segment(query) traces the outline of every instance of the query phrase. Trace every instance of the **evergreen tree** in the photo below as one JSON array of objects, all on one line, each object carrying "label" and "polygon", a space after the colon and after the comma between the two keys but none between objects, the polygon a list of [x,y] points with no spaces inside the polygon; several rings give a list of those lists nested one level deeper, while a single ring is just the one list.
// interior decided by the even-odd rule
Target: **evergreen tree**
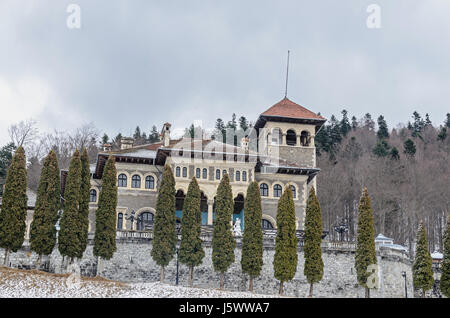
[{"label": "evergreen tree", "polygon": [[387,124],[383,116],[381,115],[380,115],[377,121],[378,122],[378,126],[377,137],[379,140],[388,139],[389,137],[389,133]]},{"label": "evergreen tree", "polygon": [[133,136],[134,139],[137,140],[141,139],[141,133],[140,128],[138,125],[135,130],[135,132]]},{"label": "evergreen tree", "polygon": [[426,116],[425,123],[425,127],[430,126],[430,127],[432,126],[432,122],[431,121],[428,113],[426,113],[426,114],[425,118]]},{"label": "evergreen tree", "polygon": [[234,208],[234,204],[231,186],[230,186],[228,174],[224,174],[217,190],[216,201],[216,218],[213,231],[212,246],[212,259],[214,270],[220,274],[220,288],[224,289],[224,277],[225,273],[229,267],[235,260],[234,250],[236,245],[231,229],[232,216]]},{"label": "evergreen tree", "polygon": [[366,113],[363,119],[364,127],[365,128],[371,131],[373,131],[375,127],[375,123],[372,118],[370,113]]},{"label": "evergreen tree", "polygon": [[81,184],[80,189],[79,212],[79,221],[80,229],[79,236],[80,248],[79,253],[77,257],[81,259],[86,248],[88,243],[89,214],[90,190],[90,169],[88,153],[86,148],[84,148],[81,155]]},{"label": "evergreen tree", "polygon": [[390,153],[390,156],[392,160],[399,160],[400,158],[399,152],[397,148],[395,147],[393,147]]},{"label": "evergreen tree", "polygon": [[153,259],[161,268],[160,277],[160,281],[164,283],[164,269],[169,263],[175,254],[177,238],[176,231],[176,205],[175,194],[176,194],[174,177],[171,169],[169,165],[165,165],[164,171],[157,199],[154,227],[153,244],[151,254]]},{"label": "evergreen tree", "polygon": [[27,196],[26,192],[27,186],[27,177],[25,153],[23,147],[19,146],[14,155],[7,173],[4,194],[2,198],[2,207],[0,211],[0,247],[5,249],[4,265],[7,266],[9,262],[9,257],[10,251],[16,252],[23,244],[26,226],[25,222],[27,211]]},{"label": "evergreen tree", "polygon": [[66,180],[66,184],[64,194],[64,207],[60,222],[60,229],[58,239],[58,249],[63,257],[69,257],[71,262],[80,255],[81,247],[80,237],[81,227],[79,215],[80,196],[81,184],[81,163],[80,154],[78,148],[74,153],[71,160]]},{"label": "evergreen tree", "polygon": [[422,134],[421,134],[425,126],[425,121],[422,119],[420,114],[416,111],[414,111],[413,116],[414,121],[411,125],[411,123],[408,124],[408,129],[412,131],[411,134],[411,136],[415,138],[418,137],[421,139],[422,139]]},{"label": "evergreen tree", "polygon": [[414,142],[414,141],[409,138],[404,142],[404,153],[412,157],[413,156],[414,156],[416,152],[416,148]]},{"label": "evergreen tree", "polygon": [[445,126],[448,128],[450,128],[450,113],[447,113],[446,115]]},{"label": "evergreen tree", "polygon": [[150,143],[160,142],[160,139],[159,133],[156,126],[154,125],[153,124],[152,129],[149,138]]},{"label": "evergreen tree", "polygon": [[3,184],[7,174],[8,169],[12,159],[14,152],[16,148],[14,144],[15,143],[9,143],[0,149],[0,197],[3,193]]},{"label": "evergreen tree", "polygon": [[44,160],[37,192],[37,196],[30,233],[30,249],[39,255],[37,266],[40,267],[41,259],[42,255],[50,255],[56,243],[56,230],[55,225],[58,219],[58,212],[61,206],[60,191],[60,174],[56,153],[52,150]]},{"label": "evergreen tree", "polygon": [[371,206],[371,201],[367,189],[365,187],[364,189],[359,203],[358,210],[357,244],[355,258],[355,265],[358,283],[366,289],[366,298],[369,298],[370,294],[369,277],[371,273],[368,270],[369,265],[377,264],[374,236],[374,225],[373,212]]},{"label": "evergreen tree", "polygon": [[448,216],[447,221],[447,225],[444,237],[443,260],[441,270],[440,289],[442,293],[443,294],[447,297],[450,297],[450,216]]},{"label": "evergreen tree", "polygon": [[307,280],[310,285],[310,290],[309,297],[312,297],[313,291],[313,284],[319,282],[323,276],[323,265],[321,244],[322,238],[322,222],[320,205],[315,193],[314,187],[312,187],[310,191],[309,197],[307,202],[305,222],[304,254],[305,259],[304,268],[304,274],[307,278]]},{"label": "evergreen tree", "polygon": [[349,121],[348,117],[348,113],[345,109],[341,111],[342,115],[342,118],[340,122],[340,124],[341,134],[344,136],[348,135],[347,134],[352,128]]},{"label": "evergreen tree", "polygon": [[372,150],[373,154],[379,157],[385,157],[389,155],[390,151],[389,152],[390,147],[386,140],[382,139],[383,140],[378,140],[376,145],[374,149]]},{"label": "evergreen tree", "polygon": [[116,219],[117,197],[117,183],[116,179],[117,173],[114,156],[109,156],[104,169],[102,177],[101,190],[99,195],[98,206],[96,213],[96,226],[95,230],[93,254],[98,258],[98,266],[97,275],[101,274],[102,270],[102,259],[110,260],[116,250]]},{"label": "evergreen tree", "polygon": [[275,253],[273,263],[275,278],[280,281],[280,295],[284,294],[283,284],[293,279],[296,272],[297,264],[298,260],[297,249],[298,240],[296,234],[296,222],[295,209],[292,192],[290,186],[287,186],[278,202],[277,215],[276,219],[277,227],[277,233],[275,245]]},{"label": "evergreen tree", "polygon": [[445,127],[441,127],[441,129],[437,137],[438,140],[443,142],[447,137],[447,128]]},{"label": "evergreen tree", "polygon": [[421,289],[422,291],[422,298],[425,298],[425,292],[432,288],[434,282],[432,266],[432,259],[428,247],[428,241],[426,232],[425,227],[422,220],[419,225],[416,245],[415,258],[413,266],[413,282],[414,288]]},{"label": "evergreen tree", "polygon": [[249,128],[248,119],[247,121],[246,117],[242,116],[239,119],[239,125],[241,129],[245,132]]},{"label": "evergreen tree", "polygon": [[189,284],[192,288],[193,283],[194,267],[200,265],[205,255],[202,245],[201,234],[201,193],[196,179],[194,176],[189,185],[186,197],[184,201],[181,231],[181,239],[179,251],[179,258],[180,262],[188,266],[190,270]]},{"label": "evergreen tree", "polygon": [[352,116],[351,121],[351,125],[353,130],[356,130],[354,129],[358,128],[359,125],[356,117],[354,116]]},{"label": "evergreen tree", "polygon": [[243,236],[241,262],[242,271],[250,276],[249,283],[249,290],[253,292],[253,279],[260,275],[263,263],[263,236],[261,224],[262,220],[262,210],[260,192],[258,182],[254,181],[248,187],[244,205],[244,224],[245,224]]},{"label": "evergreen tree", "polygon": [[109,138],[107,134],[105,132],[102,138],[102,145],[107,144],[109,142]]}]

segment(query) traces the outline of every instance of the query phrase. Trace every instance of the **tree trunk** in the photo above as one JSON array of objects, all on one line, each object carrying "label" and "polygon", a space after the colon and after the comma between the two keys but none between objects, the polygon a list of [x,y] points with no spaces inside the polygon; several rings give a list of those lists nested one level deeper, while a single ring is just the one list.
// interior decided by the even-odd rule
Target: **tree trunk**
[{"label": "tree trunk", "polygon": [[313,294],[313,283],[310,284],[309,296],[307,297],[312,298]]},{"label": "tree trunk", "polygon": [[370,298],[370,289],[369,288],[365,288],[365,298]]},{"label": "tree trunk", "polygon": [[250,275],[249,284],[249,291],[252,292],[253,292],[253,277],[254,276]]},{"label": "tree trunk", "polygon": [[165,275],[165,271],[164,266],[161,266],[160,271],[160,283],[164,283]]},{"label": "tree trunk", "polygon": [[40,267],[42,258],[42,254],[39,254],[36,265],[38,271],[39,269],[40,271]]},{"label": "tree trunk", "polygon": [[283,285],[283,281],[280,281],[279,295],[283,295],[284,293]]},{"label": "tree trunk", "polygon": [[97,269],[96,276],[101,276],[101,275],[103,271],[103,259],[99,256],[98,255],[97,262]]},{"label": "tree trunk", "polygon": [[425,291],[423,288],[422,293],[422,298],[425,298]]},{"label": "tree trunk", "polygon": [[190,287],[194,286],[193,285],[194,268],[192,265],[190,268],[189,284]]},{"label": "tree trunk", "polygon": [[220,273],[220,289],[223,290],[224,288],[224,278],[225,274],[224,273]]},{"label": "tree trunk", "polygon": [[5,248],[4,266],[9,266],[9,256],[10,252],[9,248]]}]

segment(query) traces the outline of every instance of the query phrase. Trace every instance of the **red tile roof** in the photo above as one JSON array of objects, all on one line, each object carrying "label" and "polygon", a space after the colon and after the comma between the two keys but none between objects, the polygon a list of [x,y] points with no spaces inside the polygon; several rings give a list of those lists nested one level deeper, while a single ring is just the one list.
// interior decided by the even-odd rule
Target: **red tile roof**
[{"label": "red tile roof", "polygon": [[289,118],[310,119],[325,120],[325,118],[309,110],[304,107],[297,104],[285,97],[284,99],[277,103],[260,115],[265,116],[273,116]]}]

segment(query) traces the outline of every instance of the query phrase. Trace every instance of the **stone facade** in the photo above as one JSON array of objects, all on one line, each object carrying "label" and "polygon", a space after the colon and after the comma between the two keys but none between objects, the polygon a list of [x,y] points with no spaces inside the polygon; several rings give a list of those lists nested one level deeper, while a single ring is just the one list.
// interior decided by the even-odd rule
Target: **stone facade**
[{"label": "stone facade", "polygon": [[[151,247],[151,234],[146,238],[132,238],[128,233],[126,238],[117,238],[117,251],[111,260],[104,262],[104,269],[103,276],[109,279],[125,282],[148,282],[159,281],[159,268],[152,259],[150,255]],[[356,273],[354,267],[354,245],[323,242],[324,279],[314,287],[314,296],[319,297],[364,297],[364,289],[357,284]],[[401,272],[406,271],[407,279],[408,297],[413,297],[412,280],[412,267],[406,253],[380,246],[377,250],[379,269],[379,288],[371,291],[371,297],[404,297],[405,293],[404,279]],[[254,289],[256,293],[265,294],[278,294],[279,283],[273,276],[274,238],[265,238],[263,257],[264,263],[261,276],[254,280]],[[199,287],[218,288],[219,282],[219,275],[213,271],[211,256],[212,251],[210,238],[204,238],[205,257],[202,264],[195,269],[195,276],[194,285]],[[248,277],[242,273],[240,265],[241,251],[240,238],[237,238],[237,246],[235,250],[235,261],[227,272],[225,278],[225,289],[236,291],[246,291],[248,286]],[[286,296],[306,297],[310,288],[303,273],[304,260],[303,249],[299,245],[297,271],[293,280],[285,284]],[[10,259],[12,266],[22,268],[31,268],[38,257],[25,246],[20,252],[11,254]],[[97,265],[97,261],[92,253],[91,243],[85,253],[83,259],[79,262],[82,275],[91,276],[95,275]],[[51,272],[60,273],[62,259],[56,247],[49,259],[44,258],[44,266]],[[174,258],[166,269],[166,283],[175,284],[176,268],[176,261]],[[187,286],[188,268],[179,263],[179,284]]]}]

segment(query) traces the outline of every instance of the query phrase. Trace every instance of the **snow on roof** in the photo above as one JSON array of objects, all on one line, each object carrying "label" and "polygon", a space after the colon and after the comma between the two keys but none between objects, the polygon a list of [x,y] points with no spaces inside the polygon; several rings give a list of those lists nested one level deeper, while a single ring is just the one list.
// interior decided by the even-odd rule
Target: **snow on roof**
[{"label": "snow on roof", "polygon": [[398,244],[384,244],[381,246],[392,248],[390,249],[401,250],[407,252],[407,251],[406,247],[403,246]]},{"label": "snow on roof", "polygon": [[141,149],[137,148],[132,148],[128,150],[130,151],[125,151],[117,153],[113,153],[113,155],[123,157],[146,158],[150,158],[152,159],[156,158],[156,151],[142,148]]},{"label": "snow on roof", "polygon": [[437,251],[436,251],[432,253],[431,254],[432,259],[443,259],[443,254]]},{"label": "snow on roof", "polygon": [[393,241],[393,239],[391,238],[389,238],[380,233],[376,238],[375,241]]}]

